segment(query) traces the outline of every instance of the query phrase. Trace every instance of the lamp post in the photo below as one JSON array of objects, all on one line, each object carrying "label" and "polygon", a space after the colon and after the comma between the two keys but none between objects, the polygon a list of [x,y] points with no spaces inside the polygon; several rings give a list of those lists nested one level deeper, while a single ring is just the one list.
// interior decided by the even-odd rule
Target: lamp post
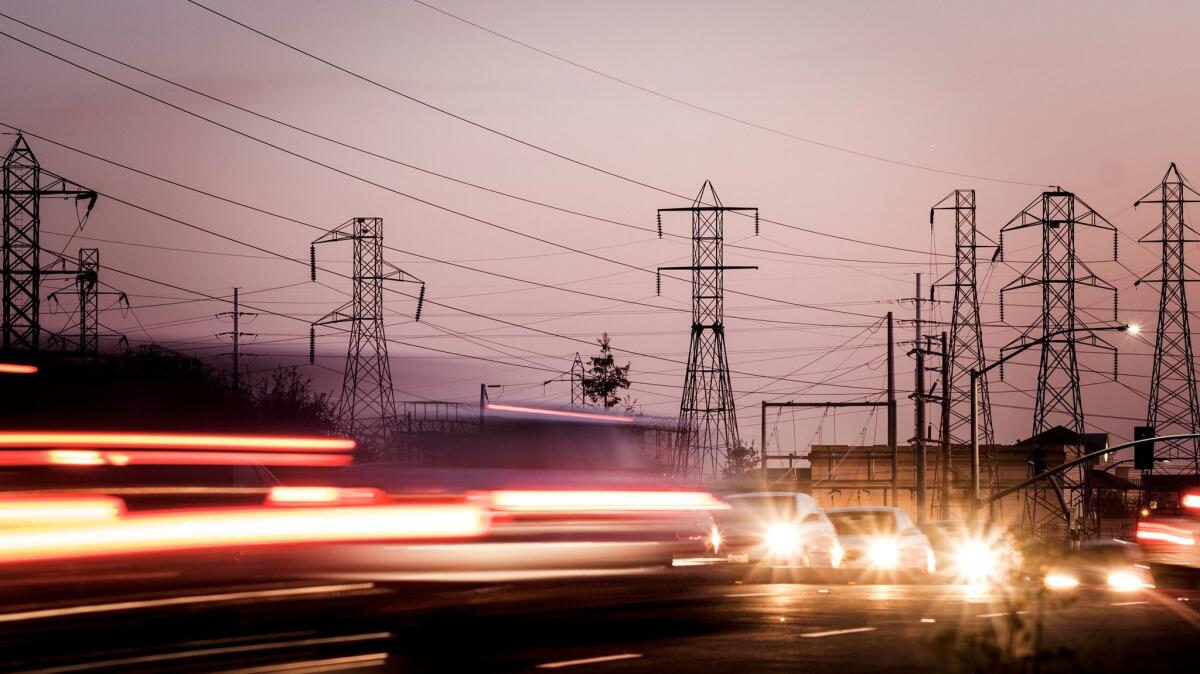
[{"label": "lamp post", "polygon": [[971,445],[970,468],[971,512],[975,516],[981,503],[980,486],[979,418],[978,395],[979,381],[986,373],[1036,345],[1045,345],[1053,338],[1077,332],[1119,331],[1137,334],[1140,330],[1137,325],[1129,324],[1092,328],[1080,328],[1054,331],[1020,346],[984,368],[970,371],[970,402],[971,416],[970,431]]}]

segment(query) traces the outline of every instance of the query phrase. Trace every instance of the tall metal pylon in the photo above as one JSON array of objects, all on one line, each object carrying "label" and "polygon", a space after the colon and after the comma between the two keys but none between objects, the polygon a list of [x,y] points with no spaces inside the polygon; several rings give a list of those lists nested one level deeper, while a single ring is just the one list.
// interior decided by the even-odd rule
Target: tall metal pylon
[{"label": "tall metal pylon", "polygon": [[[1160,299],[1147,421],[1147,425],[1155,428],[1155,436],[1192,433],[1200,426],[1200,402],[1198,398],[1185,283],[1195,280],[1187,278],[1184,245],[1200,240],[1188,238],[1189,234],[1200,236],[1185,220],[1185,204],[1200,201],[1200,195],[1186,183],[1175,164],[1171,163],[1161,183],[1135,203],[1135,207],[1144,203],[1160,203],[1162,210],[1162,224],[1139,240],[1144,243],[1160,243],[1162,247],[1161,265],[1137,280],[1135,286],[1143,282],[1160,284]],[[1200,474],[1200,444],[1195,440],[1160,441],[1156,446],[1154,470]]]},{"label": "tall metal pylon", "polygon": [[[1117,259],[1117,229],[1074,194],[1060,188],[1042,193],[1001,229],[999,256],[1003,262],[1005,234],[1036,227],[1042,234],[1041,255],[1023,273],[1000,290],[1000,314],[1004,321],[1004,297],[1010,292],[1026,288],[1040,288],[1042,297],[1040,318],[1001,350],[1002,354],[1034,343],[1041,347],[1037,389],[1031,436],[1034,441],[1029,456],[1031,476],[1046,469],[1046,451],[1035,439],[1057,424],[1074,433],[1075,448],[1068,447],[1066,459],[1076,458],[1084,449],[1085,422],[1081,396],[1077,344],[1112,352],[1116,371],[1116,348],[1101,338],[1077,317],[1076,287],[1083,286],[1113,293],[1113,321],[1117,320],[1117,289],[1101,279],[1076,256],[1076,227],[1088,227],[1113,233],[1113,260]],[[1051,527],[1075,528],[1085,537],[1098,533],[1099,523],[1091,506],[1089,478],[1090,466],[1082,465],[1060,474],[1046,487],[1044,482],[1026,491],[1023,521],[1034,535],[1049,535]]]},{"label": "tall metal pylon", "polygon": [[[95,248],[80,248],[78,252],[77,268],[74,281],[74,287],[78,312],[76,324],[66,326],[62,335],[50,335],[49,344],[61,343],[64,349],[70,348],[71,341],[64,336],[73,326],[78,332],[74,346],[80,356],[89,357],[99,354],[100,314],[99,301],[101,296],[116,296],[119,304],[129,308],[127,293],[113,289],[102,291],[101,287],[112,287],[100,281],[100,250]],[[49,294],[46,299],[57,304],[59,295],[70,288],[62,288]],[[121,342],[127,341],[123,335],[119,335]]]},{"label": "tall metal pylon", "polygon": [[571,389],[571,407],[576,408],[584,407],[586,403],[583,385],[585,374],[585,367],[583,362],[579,353],[577,351],[569,373]]},{"label": "tall metal pylon", "polygon": [[[971,425],[970,394],[971,370],[982,371],[986,364],[978,293],[977,250],[995,245],[980,245],[976,219],[976,192],[972,189],[956,190],[934,205],[929,212],[932,227],[936,211],[953,211],[955,215],[955,268],[931,288],[931,298],[937,287],[952,287],[954,291],[948,349],[950,365],[948,394],[950,403],[948,436],[951,445],[966,446],[970,444]],[[992,418],[987,380],[985,374],[978,382],[979,424],[979,436],[982,448],[981,467],[991,489],[997,488],[998,476]]]},{"label": "tall metal pylon", "polygon": [[310,329],[310,363],[315,359],[315,326],[350,323],[349,342],[342,389],[337,411],[342,431],[358,440],[360,457],[365,460],[397,459],[399,441],[394,397],[383,317],[383,281],[394,281],[421,284],[414,318],[419,321],[425,293],[424,282],[383,260],[383,218],[360,218],[351,219],[312,242],[310,249],[310,278],[316,280],[316,244],[353,241],[352,283],[352,300],[313,323]]},{"label": "tall metal pylon", "polygon": [[42,198],[70,198],[88,203],[78,223],[81,228],[98,198],[95,192],[43,169],[23,136],[19,134],[3,161],[3,258],[1,262],[3,273],[3,320],[0,326],[0,347],[5,351],[38,351],[41,347],[41,323],[40,319],[41,285],[44,276],[77,274],[78,270],[67,268],[68,260],[54,253],[51,267],[43,267],[40,235]]},{"label": "tall metal pylon", "polygon": [[661,290],[661,271],[691,271],[693,310],[688,363],[680,409],[678,442],[671,461],[671,469],[676,475],[705,481],[720,478],[728,466],[730,450],[738,448],[740,444],[726,350],[723,305],[725,270],[758,269],[754,266],[730,266],[724,264],[723,215],[730,211],[754,211],[757,232],[758,212],[755,207],[729,207],[722,204],[710,182],[706,180],[691,207],[658,209],[660,238],[663,212],[690,212],[692,220],[693,260],[690,266],[659,267],[658,286]]}]

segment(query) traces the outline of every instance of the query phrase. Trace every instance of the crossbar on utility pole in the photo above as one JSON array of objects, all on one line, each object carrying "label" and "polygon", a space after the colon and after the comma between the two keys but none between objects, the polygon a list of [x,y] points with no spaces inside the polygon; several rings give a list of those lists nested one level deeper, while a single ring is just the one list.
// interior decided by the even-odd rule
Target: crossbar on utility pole
[{"label": "crossbar on utility pole", "polygon": [[[837,401],[807,402],[786,401],[780,402],[761,401],[761,440],[763,451],[762,465],[764,483],[769,485],[769,479],[767,471],[767,463],[769,456],[766,443],[766,416],[768,408],[872,408],[887,407],[890,411],[894,406],[894,402]],[[892,481],[894,486],[896,482],[895,473],[893,472]],[[895,462],[893,458],[893,467]]]}]

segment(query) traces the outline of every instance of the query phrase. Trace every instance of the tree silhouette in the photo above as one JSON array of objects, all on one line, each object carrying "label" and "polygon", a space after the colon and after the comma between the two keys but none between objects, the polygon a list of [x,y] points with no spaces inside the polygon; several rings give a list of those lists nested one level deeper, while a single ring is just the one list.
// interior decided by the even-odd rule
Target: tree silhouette
[{"label": "tree silhouette", "polygon": [[628,362],[624,367],[616,365],[611,348],[609,335],[604,333],[597,341],[601,348],[600,355],[589,358],[590,367],[582,379],[582,387],[586,399],[593,404],[602,405],[606,410],[622,403],[622,392],[627,391],[630,385],[628,374],[631,366]]}]

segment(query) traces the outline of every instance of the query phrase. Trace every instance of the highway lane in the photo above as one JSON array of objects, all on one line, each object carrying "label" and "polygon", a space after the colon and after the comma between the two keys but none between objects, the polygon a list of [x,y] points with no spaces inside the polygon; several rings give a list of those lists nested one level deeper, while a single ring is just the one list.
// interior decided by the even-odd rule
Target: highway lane
[{"label": "highway lane", "polygon": [[814,671],[962,671],[977,663],[999,664],[990,647],[1005,651],[1011,633],[1016,654],[1027,653],[1040,622],[1045,671],[1195,671],[1195,642],[1200,633],[1200,592],[1159,589],[1128,594],[1096,593],[1038,603],[1034,597],[940,585],[771,584],[740,582],[727,571],[710,569],[669,576],[461,587],[386,585],[361,581],[219,584],[110,595],[98,588],[73,599],[7,605],[0,612],[0,650],[5,671],[342,671],[567,671],[571,672]]}]

